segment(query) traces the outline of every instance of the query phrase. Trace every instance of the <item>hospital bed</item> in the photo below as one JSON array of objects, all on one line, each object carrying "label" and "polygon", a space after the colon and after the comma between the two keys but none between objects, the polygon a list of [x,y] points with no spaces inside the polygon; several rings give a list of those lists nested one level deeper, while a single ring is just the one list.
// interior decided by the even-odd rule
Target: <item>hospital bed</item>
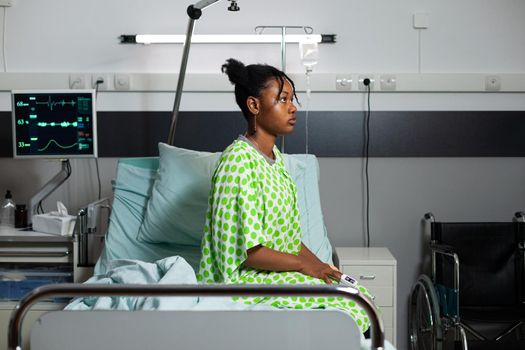
[{"label": "hospital bed", "polygon": [[[30,343],[32,349],[74,349],[91,348],[134,349],[175,347],[184,349],[261,348],[311,349],[329,346],[343,347],[349,349],[378,348],[395,349],[384,338],[381,314],[370,301],[354,288],[337,286],[317,286],[197,285],[195,275],[200,257],[200,242],[211,177],[220,154],[187,150],[159,143],[160,157],[120,159],[118,163],[117,175],[113,182],[114,199],[104,249],[95,267],[95,273],[85,284],[50,285],[39,288],[26,296],[12,315],[9,332],[9,346],[14,349],[21,344],[20,331],[24,314],[33,303],[51,296],[76,297],[64,310],[45,314],[32,327]],[[297,185],[303,242],[323,261],[332,262],[332,250],[322,218],[318,186],[318,163],[314,155],[284,155],[285,165]],[[364,339],[351,316],[337,310],[285,310],[263,305],[246,305],[232,300],[231,296],[266,296],[287,295],[296,297],[315,294],[330,297],[336,296],[350,298],[363,307],[372,322],[371,339]]]}]

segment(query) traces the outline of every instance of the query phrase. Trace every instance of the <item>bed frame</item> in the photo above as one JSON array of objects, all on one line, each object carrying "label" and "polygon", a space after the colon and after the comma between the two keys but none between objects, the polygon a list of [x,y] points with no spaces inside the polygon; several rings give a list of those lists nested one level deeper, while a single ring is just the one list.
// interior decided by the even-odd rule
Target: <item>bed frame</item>
[{"label": "bed frame", "polygon": [[[59,311],[46,313],[33,325],[30,338],[31,350],[90,349],[124,349],[128,350],[149,348],[214,349],[286,349],[295,350],[316,349],[336,346],[348,349],[361,349],[361,337],[354,320],[346,313],[335,310],[215,311]],[[76,296],[282,296],[305,296],[310,295],[343,297],[354,301],[366,311],[371,321],[371,349],[384,349],[384,326],[376,308],[362,293],[352,287],[320,286],[232,285],[124,285],[55,284],[43,286],[32,291],[20,301],[11,317],[8,335],[8,349],[22,350],[21,326],[26,313],[35,302],[53,296],[69,297]]]}]

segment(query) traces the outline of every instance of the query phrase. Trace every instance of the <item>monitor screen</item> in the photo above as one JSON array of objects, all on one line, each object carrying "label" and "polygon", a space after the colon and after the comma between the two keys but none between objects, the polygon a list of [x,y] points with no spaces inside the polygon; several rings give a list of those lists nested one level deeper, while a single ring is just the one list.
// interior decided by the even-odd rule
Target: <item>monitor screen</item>
[{"label": "monitor screen", "polygon": [[95,98],[95,90],[21,90],[12,92],[13,154],[15,158],[64,158],[97,157],[97,150]]}]

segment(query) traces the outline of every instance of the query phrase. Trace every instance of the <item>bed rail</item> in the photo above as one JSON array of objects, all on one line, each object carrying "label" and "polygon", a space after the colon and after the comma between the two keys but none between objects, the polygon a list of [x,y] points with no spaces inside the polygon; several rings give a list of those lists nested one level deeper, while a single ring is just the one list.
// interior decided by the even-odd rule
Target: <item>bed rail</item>
[{"label": "bed rail", "polygon": [[295,286],[259,285],[149,285],[137,284],[115,285],[77,284],[51,284],[37,288],[25,295],[16,306],[11,316],[8,333],[8,350],[22,350],[21,327],[26,313],[35,302],[51,297],[75,297],[98,296],[300,296],[311,295],[336,296],[351,299],[361,306],[368,315],[371,323],[371,349],[384,350],[384,325],[375,306],[360,292],[352,287],[330,286],[313,286],[299,285]]}]

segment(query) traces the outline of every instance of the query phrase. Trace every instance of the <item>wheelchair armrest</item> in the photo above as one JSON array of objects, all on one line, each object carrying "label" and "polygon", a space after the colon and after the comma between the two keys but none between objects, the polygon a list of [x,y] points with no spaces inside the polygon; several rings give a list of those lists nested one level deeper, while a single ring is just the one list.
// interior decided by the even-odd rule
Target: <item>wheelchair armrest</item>
[{"label": "wheelchair armrest", "polygon": [[438,253],[448,255],[456,254],[453,247],[449,245],[435,243],[431,243],[430,246],[431,250]]},{"label": "wheelchair armrest", "polygon": [[433,254],[432,261],[432,276],[434,281],[435,279],[436,264],[434,256],[436,253],[439,254],[449,256],[453,258],[454,262],[454,289],[459,290],[459,258],[458,254],[454,250],[454,248],[448,245],[432,243],[430,245]]}]

